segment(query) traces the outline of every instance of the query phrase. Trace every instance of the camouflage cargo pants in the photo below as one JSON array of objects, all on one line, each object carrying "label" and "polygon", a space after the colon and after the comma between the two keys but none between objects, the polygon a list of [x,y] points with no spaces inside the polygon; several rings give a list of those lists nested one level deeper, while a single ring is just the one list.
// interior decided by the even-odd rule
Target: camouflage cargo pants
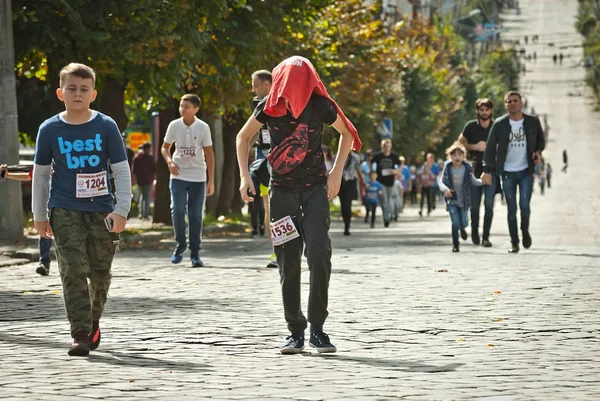
[{"label": "camouflage cargo pants", "polygon": [[58,265],[62,283],[66,311],[71,327],[71,336],[80,331],[91,333],[92,320],[99,320],[103,312],[112,278],[111,266],[119,241],[119,234],[108,232],[104,222],[107,213],[83,212],[79,211],[53,208],[50,215],[50,223],[54,234]]}]

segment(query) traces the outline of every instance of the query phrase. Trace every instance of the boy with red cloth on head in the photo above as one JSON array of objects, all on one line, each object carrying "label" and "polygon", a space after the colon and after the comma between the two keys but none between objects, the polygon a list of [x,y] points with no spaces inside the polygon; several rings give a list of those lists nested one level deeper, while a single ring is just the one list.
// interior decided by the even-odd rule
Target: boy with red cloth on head
[{"label": "boy with red cloth on head", "polygon": [[[259,103],[252,115],[238,134],[236,144],[241,177],[240,193],[244,201],[253,201],[249,194],[256,195],[256,190],[249,175],[247,162],[249,141],[262,125],[266,124],[270,132],[272,149],[268,157],[271,168],[271,180],[269,192],[271,231],[279,268],[285,316],[290,334],[281,350],[281,354],[298,354],[304,349],[304,332],[307,326],[307,320],[311,323],[309,343],[320,352],[336,352],[322,326],[328,314],[328,290],[331,271],[331,243],[328,233],[330,223],[329,200],[336,196],[340,188],[344,164],[351,148],[358,151],[361,145],[357,130],[328,94],[316,71],[308,59],[296,55],[281,62],[272,72],[273,82],[269,96]],[[323,123],[333,126],[341,135],[336,159],[332,170],[327,174],[322,149],[322,137]],[[308,302],[308,320],[301,310],[300,297],[301,261],[303,249],[307,258],[310,272],[310,293]]]}]

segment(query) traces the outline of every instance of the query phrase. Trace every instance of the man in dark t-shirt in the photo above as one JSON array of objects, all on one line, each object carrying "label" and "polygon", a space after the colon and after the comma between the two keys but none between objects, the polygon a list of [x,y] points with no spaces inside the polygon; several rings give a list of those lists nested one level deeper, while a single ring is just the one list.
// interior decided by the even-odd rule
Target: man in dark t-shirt
[{"label": "man in dark t-shirt", "polygon": [[[492,118],[493,112],[493,102],[489,99],[484,98],[476,100],[476,107],[477,119],[468,122],[465,126],[462,133],[459,137],[459,141],[465,146],[469,153],[468,157],[471,161],[473,166],[473,172],[476,178],[480,178],[483,172],[483,157],[489,133],[493,122]],[[493,175],[491,185],[475,187],[471,190],[471,216],[472,240],[475,245],[480,245],[479,227],[480,209],[482,194],[486,194],[484,202],[485,210],[483,228],[483,237],[480,244],[485,247],[491,247],[492,245],[489,238],[493,216],[494,197],[498,183],[497,177]]]},{"label": "man in dark t-shirt", "polygon": [[393,210],[392,199],[395,176],[399,171],[398,168],[401,163],[399,157],[396,153],[391,151],[392,147],[392,143],[390,139],[384,139],[381,143],[381,152],[374,155],[372,161],[373,164],[377,173],[377,179],[382,185],[384,189],[381,202],[383,213],[384,227],[388,227],[391,219]]},{"label": "man in dark t-shirt", "polygon": [[[351,148],[360,150],[361,143],[356,129],[329,95],[309,60],[303,57],[293,56],[280,63],[272,72],[273,85],[268,97],[257,106],[253,114],[238,134],[236,142],[237,155],[241,178],[240,193],[244,201],[252,201],[250,194],[257,194],[248,171],[247,163],[249,142],[262,125],[266,124],[270,134],[272,148],[268,158],[271,169],[271,181],[269,192],[271,219],[271,234],[279,268],[285,318],[291,335],[286,338],[287,342],[280,350],[282,354],[299,354],[304,348],[304,332],[310,322],[310,344],[319,352],[337,352],[322,328],[327,317],[329,279],[331,274],[331,242],[328,234],[330,222],[329,200],[337,195],[341,184],[344,164]],[[322,136],[323,124],[331,125],[341,134],[337,157],[331,171],[326,171],[322,146]],[[303,251],[307,257],[311,277],[307,319],[302,312],[300,299],[301,277],[301,262]]]}]

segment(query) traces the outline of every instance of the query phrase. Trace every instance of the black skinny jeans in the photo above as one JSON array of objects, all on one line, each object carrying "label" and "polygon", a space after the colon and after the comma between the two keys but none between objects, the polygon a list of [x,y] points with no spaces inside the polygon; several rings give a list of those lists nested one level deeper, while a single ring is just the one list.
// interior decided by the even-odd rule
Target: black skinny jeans
[{"label": "black skinny jeans", "polygon": [[344,223],[345,231],[349,233],[351,220],[352,215],[351,206],[352,201],[356,193],[356,189],[357,181],[356,179],[346,181],[342,179],[339,193],[339,197],[341,206],[341,211]]},{"label": "black skinny jeans", "polygon": [[427,198],[427,213],[429,214],[433,208],[433,187],[421,187],[420,211],[422,212],[424,204],[425,198]]}]

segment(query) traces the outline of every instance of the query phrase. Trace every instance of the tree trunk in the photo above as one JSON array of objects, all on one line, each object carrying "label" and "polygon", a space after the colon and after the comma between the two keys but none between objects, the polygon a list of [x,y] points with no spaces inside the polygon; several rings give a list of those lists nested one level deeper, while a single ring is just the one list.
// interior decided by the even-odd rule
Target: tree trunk
[{"label": "tree trunk", "polygon": [[223,147],[225,156],[221,184],[221,190],[219,196],[219,201],[217,207],[217,216],[226,215],[230,214],[235,196],[239,186],[238,179],[239,181],[239,169],[236,154],[236,136],[245,121],[241,112],[240,112],[223,119]]},{"label": "tree trunk", "polygon": [[124,94],[126,83],[120,81],[113,77],[107,77],[103,82],[103,86],[102,95],[99,107],[100,110],[115,120],[121,132],[122,132],[128,127],[128,118],[125,111],[125,103]]},{"label": "tree trunk", "polygon": [[213,195],[206,200],[206,213],[210,213],[217,216],[217,210],[219,203],[219,199],[221,191],[222,175],[224,161],[223,140],[223,121],[222,116],[218,116],[214,118],[207,117],[207,121],[210,119],[213,123],[211,126],[213,149],[215,160],[215,191]]},{"label": "tree trunk", "polygon": [[[0,145],[0,161],[9,165],[18,163],[19,156],[18,122],[16,92],[16,81],[14,69],[15,64],[12,25],[12,12],[10,0],[0,0]],[[23,238],[23,215],[21,189],[21,183],[17,181],[12,181],[0,186],[0,239],[17,240]]]},{"label": "tree trunk", "polygon": [[157,166],[154,210],[153,223],[162,223],[168,225],[172,224],[170,209],[170,195],[169,184],[170,176],[168,168],[163,158],[160,154],[167,128],[170,122],[178,117],[177,110],[177,104],[173,103],[171,108],[161,110],[159,113],[160,138],[155,151],[159,152]]},{"label": "tree trunk", "polygon": [[47,54],[48,73],[50,88],[50,105],[49,109],[52,116],[65,110],[64,104],[58,99],[56,95],[56,91],[59,87],[59,74],[62,68],[68,63],[66,61],[56,54],[51,52]]}]

